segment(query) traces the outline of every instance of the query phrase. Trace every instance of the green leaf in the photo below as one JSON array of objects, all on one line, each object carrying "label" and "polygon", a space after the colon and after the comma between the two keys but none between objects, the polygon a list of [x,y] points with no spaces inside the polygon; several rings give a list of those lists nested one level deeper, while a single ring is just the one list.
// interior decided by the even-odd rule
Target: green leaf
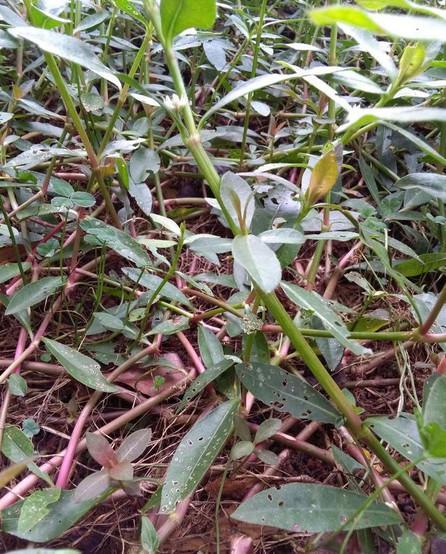
[{"label": "green leaf", "polygon": [[142,516],[141,519],[141,530],[140,539],[141,547],[143,548],[144,554],[156,554],[159,544],[159,538],[156,530],[153,524],[148,517]]},{"label": "green leaf", "polygon": [[125,325],[122,320],[118,317],[112,314],[105,312],[94,312],[94,317],[97,322],[104,327],[109,330],[116,331],[122,331]]},{"label": "green leaf", "polygon": [[23,533],[31,531],[49,512],[48,506],[59,500],[61,492],[61,489],[55,488],[51,488],[38,491],[36,491],[24,500],[20,513],[18,524],[18,530]]},{"label": "green leaf", "polygon": [[446,457],[446,429],[441,427],[436,423],[431,423],[422,426],[419,430],[421,437],[427,453],[434,458],[442,458],[443,464]]},{"label": "green leaf", "polygon": [[91,500],[83,502],[76,502],[74,495],[74,491],[62,491],[61,495],[59,500],[49,505],[49,513],[43,517],[38,525],[27,531],[23,531],[19,529],[18,524],[23,501],[21,501],[2,511],[2,531],[31,542],[44,543],[52,540],[60,536],[72,527],[94,507],[98,503],[98,499]]},{"label": "green leaf", "polygon": [[150,442],[152,434],[151,429],[142,429],[134,432],[132,434],[125,438],[116,452],[116,455],[119,461],[124,461],[133,462],[143,454],[147,448]]},{"label": "green leaf", "polygon": [[234,261],[244,268],[255,283],[266,293],[272,292],[280,283],[282,272],[280,264],[275,253],[259,238],[253,235],[240,235],[234,238],[232,246],[232,250]]},{"label": "green leaf", "polygon": [[26,463],[29,470],[36,475],[51,485],[52,483],[48,475],[40,470],[39,468],[34,462],[30,461],[35,455],[33,444],[29,438],[18,427],[7,425],[4,432],[1,448],[2,454],[15,463]]},{"label": "green leaf", "polygon": [[253,218],[255,209],[254,192],[245,180],[233,173],[227,172],[222,177],[220,190],[221,198],[232,220],[238,223],[240,229],[249,229]]},{"label": "green leaf", "polygon": [[427,194],[434,200],[441,200],[442,202],[446,202],[446,176],[435,173],[429,173],[412,173],[398,180],[394,185],[405,190],[417,190]]},{"label": "green leaf", "polygon": [[254,439],[254,443],[258,444],[267,440],[279,431],[282,425],[282,421],[277,418],[271,418],[264,421],[260,424],[258,428]]},{"label": "green leaf", "polygon": [[198,329],[198,342],[200,354],[204,365],[206,368],[210,368],[218,364],[224,360],[224,351],[221,343],[217,336],[211,331],[202,325],[200,325]]},{"label": "green leaf", "polygon": [[184,409],[190,401],[204,389],[208,385],[224,373],[234,365],[234,361],[230,359],[222,359],[220,362],[213,366],[207,366],[206,371],[198,376],[187,389],[181,401],[178,406],[178,410]]},{"label": "green leaf", "polygon": [[403,532],[398,541],[397,547],[396,554],[422,554],[422,544],[420,536],[406,529]]},{"label": "green leaf", "polygon": [[341,319],[331,308],[328,302],[315,292],[306,290],[300,287],[283,282],[281,286],[283,290],[290,300],[296,303],[300,308],[311,312],[320,319],[325,328],[330,331],[337,340],[344,346],[352,351],[355,355],[369,354],[369,350],[361,346],[360,344],[348,339],[349,331]]},{"label": "green leaf", "polygon": [[30,26],[24,27],[15,27],[8,30],[15,37],[27,40],[35,44],[45,52],[55,55],[67,61],[78,64],[112,83],[119,89],[121,89],[121,85],[119,80],[100,60],[97,56],[95,50],[87,43],[76,38],[64,34]]},{"label": "green leaf", "polygon": [[[20,275],[20,267],[18,263],[8,263],[0,266],[0,284],[4,283],[17,276]],[[24,262],[22,265],[23,271],[26,272],[31,268],[31,264],[28,262]]]},{"label": "green leaf", "polygon": [[428,381],[425,386],[423,404],[423,421],[425,424],[430,423],[436,423],[442,427],[446,428],[446,412],[445,408],[446,390],[446,375],[433,375]]},{"label": "green leaf", "polygon": [[236,366],[237,373],[244,386],[258,399],[280,412],[289,413],[297,418],[319,421],[336,425],[342,424],[342,417],[326,398],[314,389],[302,379],[276,366],[256,362],[249,366],[241,364]]},{"label": "green leaf", "polygon": [[[153,293],[160,285],[162,283],[163,279],[156,275],[146,272],[133,268],[125,267],[121,270],[129,279],[152,292]],[[181,291],[174,285],[168,282],[166,282],[160,292],[159,295],[172,301],[191,307],[193,307],[189,300],[182,291]]]},{"label": "green leaf", "polygon": [[173,512],[178,502],[184,499],[197,487],[232,432],[234,416],[239,405],[238,401],[232,400],[222,404],[197,422],[183,439],[178,447],[168,468],[162,493],[161,512],[166,513]]},{"label": "green leaf", "polygon": [[151,266],[150,258],[141,245],[128,234],[111,226],[106,224],[99,220],[92,218],[86,218],[81,223],[81,228],[88,234],[92,235],[102,244],[104,244],[124,258],[134,263],[140,267],[144,267]]},{"label": "green leaf", "polygon": [[341,23],[358,27],[370,32],[381,35],[388,35],[405,39],[431,42],[432,41],[446,42],[446,22],[430,17],[425,17],[406,15],[385,14],[368,12],[362,10],[356,7],[342,6],[331,6],[326,8],[315,9],[310,12],[310,17],[315,25],[332,25]]},{"label": "green leaf", "polygon": [[40,427],[33,418],[27,418],[23,421],[22,425],[22,429],[24,434],[29,438],[31,438],[36,435],[40,432]]},{"label": "green leaf", "polygon": [[66,345],[62,344],[50,339],[44,338],[43,340],[47,349],[67,371],[74,379],[95,390],[106,392],[115,392],[118,388],[107,381],[101,372],[100,365],[91,358]]},{"label": "green leaf", "polygon": [[[407,414],[403,414],[395,419],[384,417],[377,417],[369,418],[365,421],[376,434],[404,457],[413,462],[418,460],[425,455],[425,449],[419,433],[417,423],[414,417]],[[433,458],[418,463],[417,467],[434,479],[446,485],[446,459],[431,459]]]},{"label": "green leaf", "polygon": [[[215,113],[236,100],[263,88],[289,80],[294,77],[293,75],[273,74],[267,74],[253,78],[238,86],[211,107],[204,115],[202,119],[202,122],[206,120]],[[295,78],[298,75],[294,75]]]},{"label": "green leaf", "polygon": [[148,21],[137,9],[134,4],[131,0],[113,0],[114,5],[122,11],[137,20],[141,23],[146,27],[148,25]]},{"label": "green leaf", "polygon": [[[364,509],[356,519],[357,512],[363,508],[369,497],[354,492],[324,485],[323,484],[286,484],[278,489],[272,488],[261,492],[243,502],[231,517],[236,520],[259,525],[266,525],[293,532],[304,533],[312,533],[336,531],[344,525],[346,529],[361,529],[380,526],[386,526],[400,523],[400,519],[395,511],[383,504],[376,502]],[[348,523],[351,517],[355,519]]]},{"label": "green leaf", "polygon": [[231,449],[230,456],[232,460],[238,460],[246,457],[250,455],[254,450],[254,444],[250,441],[242,441],[235,444]]},{"label": "green leaf", "polygon": [[366,108],[352,108],[348,115],[345,123],[338,128],[338,132],[342,133],[350,127],[355,128],[382,120],[383,121],[392,121],[410,124],[427,121],[437,121],[442,122],[446,121],[446,109],[438,108],[433,108],[418,106],[404,106],[400,107]]},{"label": "green leaf", "polygon": [[426,57],[426,48],[421,44],[407,45],[400,59],[399,72],[397,79],[399,84],[403,84],[417,76],[423,69]]},{"label": "green leaf", "polygon": [[438,269],[446,265],[446,253],[442,252],[434,252],[432,253],[420,254],[417,260],[409,259],[398,262],[394,265],[394,269],[406,277],[415,277]]},{"label": "green leaf", "polygon": [[78,484],[74,492],[74,498],[76,502],[85,502],[93,499],[104,493],[110,486],[110,476],[108,472],[103,469],[88,476]]},{"label": "green leaf", "polygon": [[10,392],[13,396],[17,396],[21,397],[25,396],[28,390],[26,381],[20,374],[14,373],[9,377],[8,381],[8,388]]},{"label": "green leaf", "polygon": [[211,29],[215,22],[217,14],[216,4],[216,0],[161,0],[160,8],[162,28],[165,40],[172,42],[175,37],[184,31],[191,28],[204,29]]},{"label": "green leaf", "polygon": [[51,548],[22,548],[19,550],[13,550],[7,553],[10,554],[81,554],[80,550],[74,550],[71,548],[58,548],[56,551]]},{"label": "green leaf", "polygon": [[35,282],[26,285],[20,289],[12,296],[4,315],[11,315],[19,313],[45,300],[65,285],[66,279],[62,277],[44,277]]},{"label": "green leaf", "polygon": [[2,453],[13,462],[20,463],[31,458],[35,455],[33,445],[30,439],[17,427],[8,425],[5,429],[2,444]]}]

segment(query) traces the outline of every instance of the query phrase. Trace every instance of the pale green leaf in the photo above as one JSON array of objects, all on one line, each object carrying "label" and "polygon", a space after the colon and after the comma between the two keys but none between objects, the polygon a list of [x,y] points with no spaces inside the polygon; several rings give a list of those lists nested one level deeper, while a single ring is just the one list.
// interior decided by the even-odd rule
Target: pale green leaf
[{"label": "pale green leaf", "polygon": [[272,292],[280,283],[282,272],[280,264],[275,253],[259,238],[253,235],[241,235],[234,238],[232,246],[232,250],[234,261],[245,269],[253,281],[259,286],[261,290],[267,293]]},{"label": "pale green leaf", "polygon": [[15,37],[27,40],[35,44],[45,52],[55,55],[67,61],[78,64],[112,83],[119,89],[122,88],[119,79],[113,74],[111,70],[104,65],[97,56],[95,51],[89,44],[74,37],[52,31],[34,27],[28,26],[24,27],[14,27],[8,31]]}]

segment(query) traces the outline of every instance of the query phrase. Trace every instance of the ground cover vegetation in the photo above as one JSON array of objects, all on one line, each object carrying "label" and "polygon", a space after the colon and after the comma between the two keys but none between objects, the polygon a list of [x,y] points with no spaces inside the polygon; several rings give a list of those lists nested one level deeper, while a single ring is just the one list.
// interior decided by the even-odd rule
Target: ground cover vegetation
[{"label": "ground cover vegetation", "polygon": [[440,1],[370,0],[340,3],[298,0],[22,0],[0,1],[0,115],[1,157],[0,194],[0,448],[0,549],[4,552],[235,552],[438,553],[446,549],[446,281],[446,106],[446,11]]}]

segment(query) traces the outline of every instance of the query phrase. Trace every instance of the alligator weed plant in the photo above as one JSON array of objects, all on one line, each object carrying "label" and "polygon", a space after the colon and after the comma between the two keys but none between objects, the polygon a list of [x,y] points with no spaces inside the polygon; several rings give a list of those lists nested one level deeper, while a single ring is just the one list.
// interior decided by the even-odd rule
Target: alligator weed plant
[{"label": "alligator weed plant", "polygon": [[446,286],[444,276],[446,264],[446,108],[446,11],[439,5],[400,0],[356,0],[355,5],[321,1],[109,0],[4,0],[0,2],[1,87],[0,268],[1,303],[0,516],[2,551],[53,552],[254,552],[429,553],[446,549]]}]

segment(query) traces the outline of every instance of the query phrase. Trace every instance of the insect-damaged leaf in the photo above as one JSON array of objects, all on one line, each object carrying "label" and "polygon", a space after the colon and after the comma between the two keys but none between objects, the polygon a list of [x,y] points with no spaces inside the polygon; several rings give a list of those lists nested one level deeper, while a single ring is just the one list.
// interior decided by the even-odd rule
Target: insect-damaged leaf
[{"label": "insect-damaged leaf", "polygon": [[[232,514],[232,518],[243,522],[280,528],[288,531],[313,533],[335,531],[346,524],[345,529],[361,529],[380,526],[386,526],[401,523],[398,514],[386,505],[376,502],[366,507],[368,497],[354,492],[323,485],[294,483],[285,485],[278,489],[272,488],[261,492],[242,503],[238,509]],[[358,516],[358,512],[361,508],[365,509]]]},{"label": "insect-damaged leaf", "polygon": [[92,509],[103,497],[81,502],[77,502],[74,497],[74,491],[62,491],[59,501],[53,503],[48,506],[48,513],[43,517],[38,525],[29,530],[20,530],[18,526],[20,514],[24,501],[21,501],[2,511],[2,531],[26,540],[39,543],[47,542],[62,535]]},{"label": "insect-damaged leaf", "polygon": [[237,373],[244,386],[258,399],[273,407],[280,412],[286,412],[298,418],[319,421],[336,425],[342,423],[342,417],[328,401],[328,400],[303,380],[276,366],[256,362],[249,366],[241,364],[236,366]]},{"label": "insect-damaged leaf", "polygon": [[115,392],[118,388],[106,380],[101,371],[100,366],[96,361],[89,357],[66,345],[62,344],[50,339],[42,339],[47,349],[60,363],[74,379],[95,390],[106,392]]},{"label": "insect-damaged leaf", "polygon": [[168,468],[162,493],[161,506],[161,512],[168,513],[174,511],[177,503],[187,497],[198,485],[230,435],[233,429],[233,422],[235,413],[238,407],[238,401],[232,400],[222,404],[197,422],[181,441]]}]

